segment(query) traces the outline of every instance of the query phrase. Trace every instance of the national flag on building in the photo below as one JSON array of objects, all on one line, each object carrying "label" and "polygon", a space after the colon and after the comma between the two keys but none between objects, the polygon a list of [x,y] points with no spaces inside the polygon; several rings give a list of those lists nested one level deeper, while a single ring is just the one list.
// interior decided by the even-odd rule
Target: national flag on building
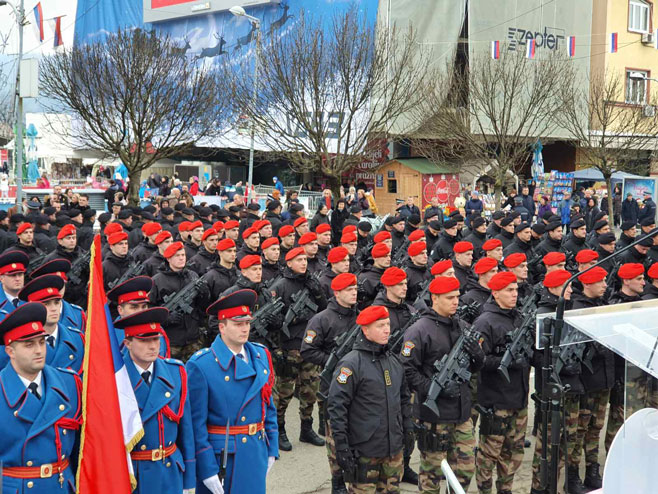
[{"label": "national flag on building", "polygon": [[568,56],[571,57],[575,57],[576,47],[576,41],[575,36],[569,36],[567,39],[567,46]]},{"label": "national flag on building", "polygon": [[85,338],[85,350],[82,398],[83,408],[83,421],[77,477],[77,494],[131,494],[136,484],[130,456],[130,452],[143,436],[144,432],[137,402],[119,347],[104,291],[100,235],[96,235],[92,245],[91,264],[88,292],[89,297]]},{"label": "national flag on building", "polygon": [[618,33],[615,32],[610,34],[610,53],[617,53],[618,49]]},{"label": "national flag on building", "polygon": [[492,41],[491,48],[491,53],[492,59],[497,60],[500,58],[500,41]]},{"label": "national flag on building", "polygon": [[63,45],[63,39],[61,29],[61,22],[62,16],[59,16],[54,19],[55,23],[54,28],[54,46],[55,48],[60,46]]},{"label": "national flag on building", "polygon": [[535,58],[536,48],[536,39],[532,39],[527,41],[526,46],[526,57],[530,59],[534,59]]},{"label": "national flag on building", "polygon": [[44,19],[41,4],[40,2],[36,4],[33,10],[35,18],[35,24],[38,34],[40,42],[43,42],[45,38],[44,31]]}]

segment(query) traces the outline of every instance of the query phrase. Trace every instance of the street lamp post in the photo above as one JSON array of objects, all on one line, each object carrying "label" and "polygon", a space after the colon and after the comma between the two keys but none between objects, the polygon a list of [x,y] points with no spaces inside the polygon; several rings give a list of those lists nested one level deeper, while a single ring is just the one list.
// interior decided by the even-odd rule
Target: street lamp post
[{"label": "street lamp post", "polygon": [[[256,40],[256,55],[254,63],[254,75],[252,103],[255,105],[258,97],[259,75],[259,60],[260,54],[261,32],[260,28],[261,24],[259,19],[246,13],[244,9],[240,6],[234,6],[228,10],[235,16],[247,18],[251,23],[255,31]],[[248,180],[247,197],[248,201],[251,199],[253,186],[253,169],[254,159],[255,137],[255,125],[254,118],[250,118],[250,146],[248,172]]]},{"label": "street lamp post", "polygon": [[8,5],[13,9],[18,25],[19,46],[16,83],[17,111],[15,146],[15,176],[17,188],[16,196],[17,200],[17,205],[21,203],[23,179],[23,117],[23,101],[20,90],[20,69],[23,53],[23,28],[25,21],[24,0],[20,0],[18,10],[13,4],[6,0],[0,0],[0,6]]}]

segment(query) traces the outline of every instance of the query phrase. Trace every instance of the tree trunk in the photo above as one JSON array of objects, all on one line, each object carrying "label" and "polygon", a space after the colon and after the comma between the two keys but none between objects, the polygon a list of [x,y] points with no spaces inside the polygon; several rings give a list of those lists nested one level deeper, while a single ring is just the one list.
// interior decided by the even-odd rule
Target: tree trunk
[{"label": "tree trunk", "polygon": [[608,193],[608,222],[610,227],[612,231],[614,227],[614,222],[613,189],[611,185],[611,176],[609,173],[608,175],[604,174],[604,180],[605,180]]},{"label": "tree trunk", "polygon": [[325,177],[326,185],[332,192],[334,200],[335,205],[340,198],[340,188],[341,182],[340,178],[335,177],[327,175]]},{"label": "tree trunk", "polygon": [[136,172],[131,170],[129,172],[129,179],[130,179],[127,192],[127,196],[128,202],[131,207],[140,206],[139,192],[141,179],[141,171]]}]

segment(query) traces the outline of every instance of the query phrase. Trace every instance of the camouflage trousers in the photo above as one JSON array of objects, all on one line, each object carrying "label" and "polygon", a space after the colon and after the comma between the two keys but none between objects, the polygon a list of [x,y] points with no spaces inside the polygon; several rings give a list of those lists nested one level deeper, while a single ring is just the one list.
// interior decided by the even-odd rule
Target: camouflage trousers
[{"label": "camouflage trousers", "polygon": [[646,407],[649,400],[649,376],[638,368],[629,366],[629,372],[634,373],[633,377],[628,377],[625,385],[619,383],[611,390],[609,399],[610,407],[609,415],[606,429],[605,442],[606,453],[608,452],[615,436],[627,417],[629,417],[637,411]]},{"label": "camouflage trousers", "polygon": [[[325,445],[327,450],[327,454],[331,476],[336,477],[342,476],[342,471],[340,467],[337,462],[336,455],[335,441],[334,441],[331,430],[329,421],[325,419]],[[319,403],[319,406],[323,406],[324,404]]]},{"label": "camouflage trousers", "polygon": [[459,424],[433,424],[426,422],[419,424],[441,436],[449,437],[450,445],[446,451],[425,451],[419,447],[420,455],[419,483],[420,491],[432,494],[439,494],[441,481],[445,479],[441,469],[441,460],[447,460],[461,485],[466,492],[475,472],[475,449],[476,443],[472,421],[469,419]]},{"label": "camouflage trousers", "polygon": [[189,343],[184,346],[170,346],[170,352],[171,358],[177,359],[185,362],[195,353],[200,349],[204,348],[203,344],[201,340],[196,340],[190,343]]},{"label": "camouflage trousers", "polygon": [[311,420],[314,405],[316,401],[319,387],[319,374],[317,365],[303,360],[299,350],[278,350],[273,357],[276,375],[276,380],[274,390],[274,398],[279,424],[285,424],[285,412],[296,390],[300,402],[299,411],[301,420]]},{"label": "camouflage trousers", "polygon": [[477,404],[477,395],[478,377],[478,373],[473,373],[469,383],[469,387],[471,395],[471,409],[470,413],[473,425],[473,428],[477,426],[479,416],[479,412],[474,408]]},{"label": "camouflage trousers", "polygon": [[[581,395],[567,394],[564,401],[564,409],[563,414],[566,425],[567,451],[569,452],[569,465],[578,464],[572,462],[572,451],[576,445],[579,422],[579,414]],[[533,478],[532,476],[532,487],[535,489],[541,489],[540,470],[540,463],[543,451],[542,432],[543,428],[540,420],[537,432],[532,465]],[[561,436],[560,445],[559,469],[561,470],[564,465],[564,436]],[[548,433],[549,443],[550,441],[552,428],[549,422]]]},{"label": "camouflage trousers", "polygon": [[[519,410],[494,410],[494,417],[506,423],[502,434],[492,434],[484,435],[480,429],[478,452],[476,456],[476,480],[478,488],[480,494],[491,494],[493,486],[493,471],[495,467],[497,472],[496,488],[498,492],[505,491],[511,491],[515,474],[520,467],[524,456],[524,444],[528,418],[528,412],[527,407]],[[483,423],[484,418],[480,417]]]},{"label": "camouflage trousers", "polygon": [[599,463],[599,445],[601,432],[605,424],[605,418],[610,394],[610,390],[603,390],[586,393],[581,396],[576,443],[570,455],[570,464],[576,466],[580,466],[583,448],[585,452],[585,461],[587,466]]},{"label": "camouflage trousers", "polygon": [[357,460],[360,466],[368,465],[367,482],[363,483],[350,483],[348,490],[349,494],[397,494],[400,492],[399,485],[402,475],[403,469],[403,454],[401,450],[399,453],[391,457],[381,458],[375,458],[361,457]]}]

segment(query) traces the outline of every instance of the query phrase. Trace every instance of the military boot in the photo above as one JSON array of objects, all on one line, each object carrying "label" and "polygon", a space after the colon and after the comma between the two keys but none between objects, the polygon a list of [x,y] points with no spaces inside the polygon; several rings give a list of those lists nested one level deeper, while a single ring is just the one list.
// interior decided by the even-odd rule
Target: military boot
[{"label": "military boot", "polygon": [[306,420],[302,420],[299,440],[302,442],[309,443],[316,446],[325,446],[325,441],[320,437],[316,434],[312,427],[312,419],[308,419]]},{"label": "military boot", "polygon": [[597,463],[586,466],[586,473],[584,481],[584,485],[588,488],[593,489],[600,489],[602,486],[602,478],[599,471],[601,466]]},{"label": "military boot", "polygon": [[285,424],[279,424],[279,449],[283,451],[292,451],[292,445],[289,440],[285,428]]},{"label": "military boot", "polygon": [[579,476],[578,467],[569,467],[567,475],[568,477],[568,482],[567,486],[569,494],[584,494],[588,492],[585,488]]},{"label": "military boot", "polygon": [[403,475],[401,481],[410,484],[418,486],[419,479],[418,475],[409,465],[410,458],[405,456],[404,461],[404,468]]},{"label": "military boot", "polygon": [[332,480],[331,483],[332,487],[331,494],[348,494],[347,487],[346,489],[345,483],[341,475],[337,476],[332,476]]},{"label": "military boot", "polygon": [[532,488],[531,487],[530,494],[547,494],[547,491],[545,490],[543,490]]}]

